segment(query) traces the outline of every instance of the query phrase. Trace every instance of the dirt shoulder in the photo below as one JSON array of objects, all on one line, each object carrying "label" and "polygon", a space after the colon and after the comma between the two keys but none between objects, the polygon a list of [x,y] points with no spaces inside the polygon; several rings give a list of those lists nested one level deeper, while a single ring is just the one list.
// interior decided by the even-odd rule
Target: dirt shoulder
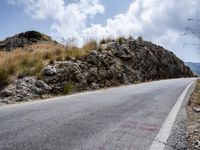
[{"label": "dirt shoulder", "polygon": [[188,115],[187,122],[187,136],[188,146],[189,150],[200,150],[200,80],[198,80],[197,83],[196,87],[190,99],[189,103],[187,107],[187,117]]}]

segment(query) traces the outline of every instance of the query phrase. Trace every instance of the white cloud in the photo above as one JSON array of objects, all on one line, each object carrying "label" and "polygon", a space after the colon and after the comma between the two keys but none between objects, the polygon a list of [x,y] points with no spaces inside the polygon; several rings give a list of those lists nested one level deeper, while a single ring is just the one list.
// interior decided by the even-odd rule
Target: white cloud
[{"label": "white cloud", "polygon": [[112,18],[107,20],[106,26],[98,25],[93,25],[85,30],[92,36],[98,31],[101,31],[103,37],[108,36],[116,37],[122,35],[128,36],[129,35],[138,36],[142,35],[145,39],[150,40],[163,45],[169,48],[169,45],[172,45],[183,32],[184,32],[188,18],[195,17],[197,11],[200,4],[200,0],[183,0],[179,1],[175,0],[161,0],[163,1],[157,0],[134,0],[131,4],[129,8],[126,13],[118,15]]},{"label": "white cloud", "polygon": [[53,23],[51,28],[53,31],[53,35],[57,37],[61,37],[66,39],[69,38],[75,37],[76,39],[80,39],[81,41],[85,40],[79,34],[82,30],[87,28],[86,24],[87,20],[93,17],[98,13],[104,13],[104,6],[100,4],[99,0],[80,0],[80,1],[67,4],[64,0],[8,0],[9,3],[14,5],[15,4],[20,4],[24,6],[24,11],[34,19],[41,20],[48,19],[53,19],[54,23]]},{"label": "white cloud", "polygon": [[[127,36],[131,35],[136,36],[142,35],[145,39],[154,41],[155,42],[167,46],[176,41],[176,40],[183,31],[186,26],[187,19],[195,16],[197,10],[200,5],[200,1],[198,0],[157,0],[134,0],[130,5],[128,10],[123,14],[118,14],[112,18],[108,18],[105,25],[88,23],[87,21],[92,17],[99,13],[101,14],[104,13],[104,6],[97,0],[81,0],[67,4],[64,0],[7,0],[13,4],[19,3],[24,5],[25,12],[30,15],[34,19],[45,19],[49,18],[54,20],[52,27],[53,32],[54,36],[69,38],[74,37],[78,39],[78,44],[82,43],[87,40],[92,38],[99,39],[105,37],[115,37],[123,35]],[[114,6],[115,0],[113,0],[113,8]]]}]

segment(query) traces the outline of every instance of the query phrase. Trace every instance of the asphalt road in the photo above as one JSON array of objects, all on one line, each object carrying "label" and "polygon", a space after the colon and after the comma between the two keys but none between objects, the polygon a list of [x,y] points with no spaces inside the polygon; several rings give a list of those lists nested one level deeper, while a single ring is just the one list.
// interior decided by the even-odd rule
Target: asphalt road
[{"label": "asphalt road", "polygon": [[179,97],[184,90],[194,79],[173,79],[140,84],[100,90],[98,91],[79,94],[47,100],[31,102],[0,107],[0,150],[148,150],[155,138],[169,113]]}]

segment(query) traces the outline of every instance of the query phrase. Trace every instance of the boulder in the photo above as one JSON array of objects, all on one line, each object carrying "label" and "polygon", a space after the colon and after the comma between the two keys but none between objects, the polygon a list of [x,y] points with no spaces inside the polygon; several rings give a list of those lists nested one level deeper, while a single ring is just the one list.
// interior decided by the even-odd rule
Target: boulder
[{"label": "boulder", "polygon": [[42,75],[45,76],[52,76],[56,74],[56,68],[53,66],[50,65],[46,67],[42,70]]}]

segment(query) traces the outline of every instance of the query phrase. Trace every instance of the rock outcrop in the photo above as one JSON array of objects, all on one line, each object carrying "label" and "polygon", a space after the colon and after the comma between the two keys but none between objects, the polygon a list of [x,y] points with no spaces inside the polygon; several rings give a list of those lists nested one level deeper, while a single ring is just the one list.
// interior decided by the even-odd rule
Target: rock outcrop
[{"label": "rock outcrop", "polygon": [[40,80],[38,80],[33,77],[25,77],[25,78],[17,80],[13,85],[11,85],[5,89],[0,92],[0,103],[10,103],[22,101],[27,101],[35,99],[41,98],[42,95],[50,91],[51,91],[51,87],[47,85],[47,84]]},{"label": "rock outcrop", "polygon": [[47,43],[45,44],[52,43],[57,43],[57,42],[51,39],[52,38],[48,36],[36,31],[26,31],[28,32],[21,33],[16,35],[12,37],[7,38],[3,41],[0,41],[0,51],[11,51],[16,49],[17,48],[24,48],[26,46],[31,45],[37,43]]},{"label": "rock outcrop", "polygon": [[16,97],[16,93],[23,100],[29,100],[41,98],[43,94],[47,94],[56,95],[64,93],[66,89],[68,84],[70,83],[72,92],[76,92],[97,89],[107,87],[116,86],[124,84],[131,84],[139,81],[143,82],[144,81],[164,79],[185,77],[189,77],[194,76],[189,67],[185,66],[184,63],[171,52],[165,49],[150,42],[146,42],[141,40],[135,40],[130,38],[121,42],[111,42],[103,45],[104,49],[94,50],[87,55],[79,59],[73,59],[66,61],[55,61],[54,64],[48,65],[41,72],[42,76],[41,81],[34,78],[26,78],[18,80],[15,84],[11,93],[8,87],[7,93],[4,91],[0,92],[1,97],[2,101],[15,101]]}]

